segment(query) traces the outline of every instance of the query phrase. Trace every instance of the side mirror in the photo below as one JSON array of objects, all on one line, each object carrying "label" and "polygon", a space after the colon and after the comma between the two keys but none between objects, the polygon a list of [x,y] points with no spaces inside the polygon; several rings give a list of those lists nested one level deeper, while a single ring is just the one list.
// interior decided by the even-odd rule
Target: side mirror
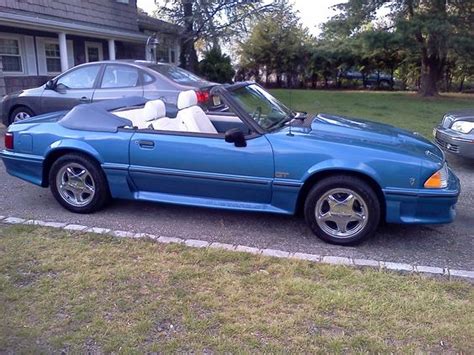
[{"label": "side mirror", "polygon": [[52,80],[48,80],[45,85],[45,88],[49,90],[54,90],[55,86],[54,81]]},{"label": "side mirror", "polygon": [[225,132],[225,141],[229,143],[233,143],[237,147],[246,147],[247,145],[246,140],[244,134],[241,130],[237,128],[233,128]]},{"label": "side mirror", "polygon": [[53,90],[57,91],[58,93],[63,94],[67,92],[68,87],[65,85],[61,83],[57,84],[56,84]]}]

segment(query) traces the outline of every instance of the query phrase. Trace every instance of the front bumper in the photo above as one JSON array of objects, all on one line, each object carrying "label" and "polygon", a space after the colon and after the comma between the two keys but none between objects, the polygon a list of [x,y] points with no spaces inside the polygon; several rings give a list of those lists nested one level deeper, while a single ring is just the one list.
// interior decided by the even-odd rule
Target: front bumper
[{"label": "front bumper", "polygon": [[449,223],[453,221],[456,215],[456,205],[460,191],[460,184],[459,180],[453,172],[449,168],[449,173],[448,186],[444,189],[383,189],[386,202],[386,222],[391,223],[416,224],[438,224]]},{"label": "front bumper", "polygon": [[474,139],[467,138],[468,136],[464,134],[448,129],[439,126],[434,129],[434,133],[435,141],[444,151],[465,157],[474,159]]}]

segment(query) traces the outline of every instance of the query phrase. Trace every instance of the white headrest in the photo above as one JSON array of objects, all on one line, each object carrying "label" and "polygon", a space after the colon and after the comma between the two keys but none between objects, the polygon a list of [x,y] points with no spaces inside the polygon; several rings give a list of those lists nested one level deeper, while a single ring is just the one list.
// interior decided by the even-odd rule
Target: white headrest
[{"label": "white headrest", "polygon": [[161,118],[166,116],[166,109],[165,105],[163,101],[159,99],[155,100],[147,101],[145,105],[143,110],[144,116],[148,119],[154,119]]},{"label": "white headrest", "polygon": [[177,106],[178,110],[184,109],[192,106],[196,106],[198,102],[196,92],[193,90],[187,90],[189,91],[184,91],[179,93],[177,102]]}]

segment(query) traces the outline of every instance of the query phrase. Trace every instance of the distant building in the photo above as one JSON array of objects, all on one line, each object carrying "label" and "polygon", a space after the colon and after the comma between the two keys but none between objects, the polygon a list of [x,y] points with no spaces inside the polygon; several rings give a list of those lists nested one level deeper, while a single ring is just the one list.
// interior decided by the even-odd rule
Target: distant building
[{"label": "distant building", "polygon": [[82,63],[108,59],[145,59],[146,41],[150,35],[156,35],[159,42],[156,52],[157,59],[166,62],[178,63],[181,27],[148,16],[137,9],[136,0],[2,0],[0,4],[0,96],[18,90],[41,85],[50,78],[69,68]]}]

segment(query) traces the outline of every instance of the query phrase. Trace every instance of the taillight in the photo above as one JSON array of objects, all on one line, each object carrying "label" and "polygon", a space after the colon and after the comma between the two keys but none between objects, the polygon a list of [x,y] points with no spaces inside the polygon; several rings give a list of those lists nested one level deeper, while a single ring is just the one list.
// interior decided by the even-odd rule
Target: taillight
[{"label": "taillight", "polygon": [[14,144],[13,133],[9,132],[8,131],[5,135],[5,141],[4,139],[5,144],[5,148],[11,150],[14,148]]},{"label": "taillight", "polygon": [[209,92],[207,91],[196,91],[196,93],[198,104],[204,104],[208,102],[210,97]]}]

